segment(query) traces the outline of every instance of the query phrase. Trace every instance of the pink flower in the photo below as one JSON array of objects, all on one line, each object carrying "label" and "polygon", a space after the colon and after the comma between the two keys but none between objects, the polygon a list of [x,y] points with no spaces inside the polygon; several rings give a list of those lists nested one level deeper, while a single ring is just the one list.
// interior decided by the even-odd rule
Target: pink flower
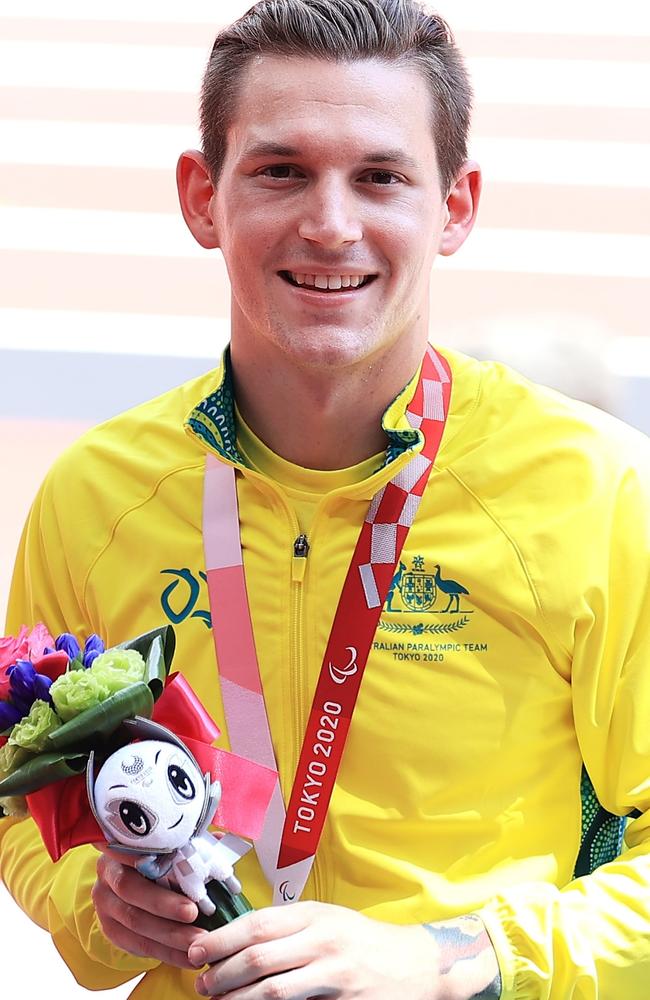
[{"label": "pink flower", "polygon": [[[5,701],[9,700],[10,679],[8,675],[8,669],[20,659],[26,659],[34,661],[43,659],[45,648],[54,648],[54,640],[43,623],[38,623],[31,631],[24,624],[17,636],[9,636],[0,638],[0,700]],[[62,668],[60,654],[56,653],[56,658],[45,669],[41,661],[41,668],[36,671],[54,679],[64,672],[67,665],[67,657]],[[45,660],[49,660],[49,656],[45,656]]]},{"label": "pink flower", "polygon": [[28,650],[29,654],[28,658],[33,661],[42,656],[46,648],[54,649],[55,641],[43,623],[38,623],[33,628],[28,638]]},{"label": "pink flower", "polygon": [[10,685],[10,678],[7,673],[8,667],[2,667],[0,670],[0,701],[9,701]]},{"label": "pink flower", "polygon": [[4,672],[6,668],[16,663],[16,659],[27,658],[29,650],[29,629],[23,625],[18,636],[14,637],[10,636],[0,638],[0,671]]}]

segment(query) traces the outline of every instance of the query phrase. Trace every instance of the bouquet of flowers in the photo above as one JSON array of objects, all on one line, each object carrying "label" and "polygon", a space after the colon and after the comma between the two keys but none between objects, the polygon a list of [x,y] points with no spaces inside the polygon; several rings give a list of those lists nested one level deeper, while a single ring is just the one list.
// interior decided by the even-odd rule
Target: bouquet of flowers
[{"label": "bouquet of flowers", "polygon": [[[149,878],[166,880],[198,902],[201,913],[196,923],[211,929],[251,909],[231,866],[250,847],[238,835],[256,838],[262,826],[275,781],[275,772],[212,746],[220,732],[180,673],[169,674],[175,648],[174,630],[168,625],[109,649],[97,634],[81,643],[68,632],[53,638],[42,623],[30,630],[23,626],[18,636],[0,639],[0,806],[5,814],[34,817],[53,861],[73,846],[105,840],[115,849],[139,855],[136,867]],[[103,789],[116,787],[105,779],[117,768],[121,776],[122,798],[106,796]],[[218,841],[206,831],[210,821],[228,833]],[[161,822],[173,808],[175,823]]]}]

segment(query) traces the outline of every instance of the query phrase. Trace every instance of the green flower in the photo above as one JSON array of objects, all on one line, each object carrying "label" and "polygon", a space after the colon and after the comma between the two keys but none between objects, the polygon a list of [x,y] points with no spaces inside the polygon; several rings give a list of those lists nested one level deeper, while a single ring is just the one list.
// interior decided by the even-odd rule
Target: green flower
[{"label": "green flower", "polygon": [[87,710],[99,704],[107,698],[110,692],[101,679],[94,675],[92,668],[85,670],[72,670],[58,678],[50,687],[50,692],[56,711],[62,720],[66,722]]},{"label": "green flower", "polygon": [[110,649],[98,656],[88,671],[107,689],[109,696],[133,684],[143,680],[145,671],[145,662],[139,651],[132,649]]},{"label": "green flower", "polygon": [[14,816],[20,819],[26,818],[29,814],[26,798],[23,796],[8,796],[4,797],[0,797],[0,806],[5,816]]},{"label": "green flower", "polygon": [[[6,743],[0,750],[0,779],[5,778],[19,767],[33,755],[21,747]],[[0,798],[0,807],[6,815],[24,819],[28,814],[27,802],[24,796],[6,796]]]},{"label": "green flower", "polygon": [[42,700],[35,700],[32,705],[28,715],[14,725],[9,740],[9,745],[17,746],[35,753],[42,751],[45,747],[47,738],[51,732],[60,727],[61,721],[48,703]]},{"label": "green flower", "polygon": [[0,750],[0,781],[13,772],[32,756],[29,752],[21,747],[8,742]]}]

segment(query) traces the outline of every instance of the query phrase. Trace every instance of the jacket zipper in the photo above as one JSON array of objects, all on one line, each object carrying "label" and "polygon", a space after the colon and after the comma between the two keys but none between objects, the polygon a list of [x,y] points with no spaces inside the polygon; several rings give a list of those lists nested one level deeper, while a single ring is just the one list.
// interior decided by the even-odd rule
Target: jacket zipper
[{"label": "jacket zipper", "polygon": [[[303,586],[310,546],[307,534],[301,533],[295,539],[293,545],[292,570],[292,671],[294,704],[301,706],[305,703],[305,672],[303,664],[304,636],[303,621],[304,611],[303,604],[304,590]],[[298,718],[298,724],[296,729],[295,756],[296,768],[299,760],[307,719]],[[322,889],[318,869],[318,859],[315,859],[311,874],[315,898],[320,900]]]},{"label": "jacket zipper", "polygon": [[[310,550],[307,534],[301,534],[294,540],[294,569],[291,577],[295,580],[299,579],[301,583],[304,576],[304,569],[296,569],[297,566],[306,566],[306,560]],[[299,560],[305,560],[303,564]]]},{"label": "jacket zipper", "polygon": [[[303,626],[304,608],[304,583],[308,558],[311,546],[307,535],[301,532],[295,511],[277,491],[272,490],[275,500],[280,502],[294,531],[298,531],[292,544],[290,575],[290,627],[289,702],[294,708],[297,722],[293,728],[294,769],[283,784],[283,794],[288,800],[302,748],[310,705],[307,706],[305,718],[301,718],[303,705],[306,701],[306,687],[304,663],[304,630]],[[315,899],[322,899],[325,881],[321,875],[322,860],[316,855],[310,876]],[[317,511],[312,526],[312,532],[319,515]]]},{"label": "jacket zipper", "polygon": [[298,534],[293,543],[293,552],[291,564],[291,611],[290,630],[291,652],[291,672],[292,702],[296,710],[296,725],[294,729],[294,759],[296,767],[300,756],[303,734],[303,722],[301,710],[304,703],[304,630],[303,626],[304,606],[304,590],[303,583],[306,573],[309,544],[306,534]]}]

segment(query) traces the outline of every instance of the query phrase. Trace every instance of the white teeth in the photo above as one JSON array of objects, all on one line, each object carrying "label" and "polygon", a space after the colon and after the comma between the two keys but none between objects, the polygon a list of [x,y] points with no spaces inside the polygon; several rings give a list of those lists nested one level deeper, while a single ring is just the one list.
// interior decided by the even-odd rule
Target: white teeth
[{"label": "white teeth", "polygon": [[293,280],[297,285],[315,288],[322,290],[338,290],[342,288],[357,288],[363,284],[368,276],[354,275],[317,275],[288,272]]}]

